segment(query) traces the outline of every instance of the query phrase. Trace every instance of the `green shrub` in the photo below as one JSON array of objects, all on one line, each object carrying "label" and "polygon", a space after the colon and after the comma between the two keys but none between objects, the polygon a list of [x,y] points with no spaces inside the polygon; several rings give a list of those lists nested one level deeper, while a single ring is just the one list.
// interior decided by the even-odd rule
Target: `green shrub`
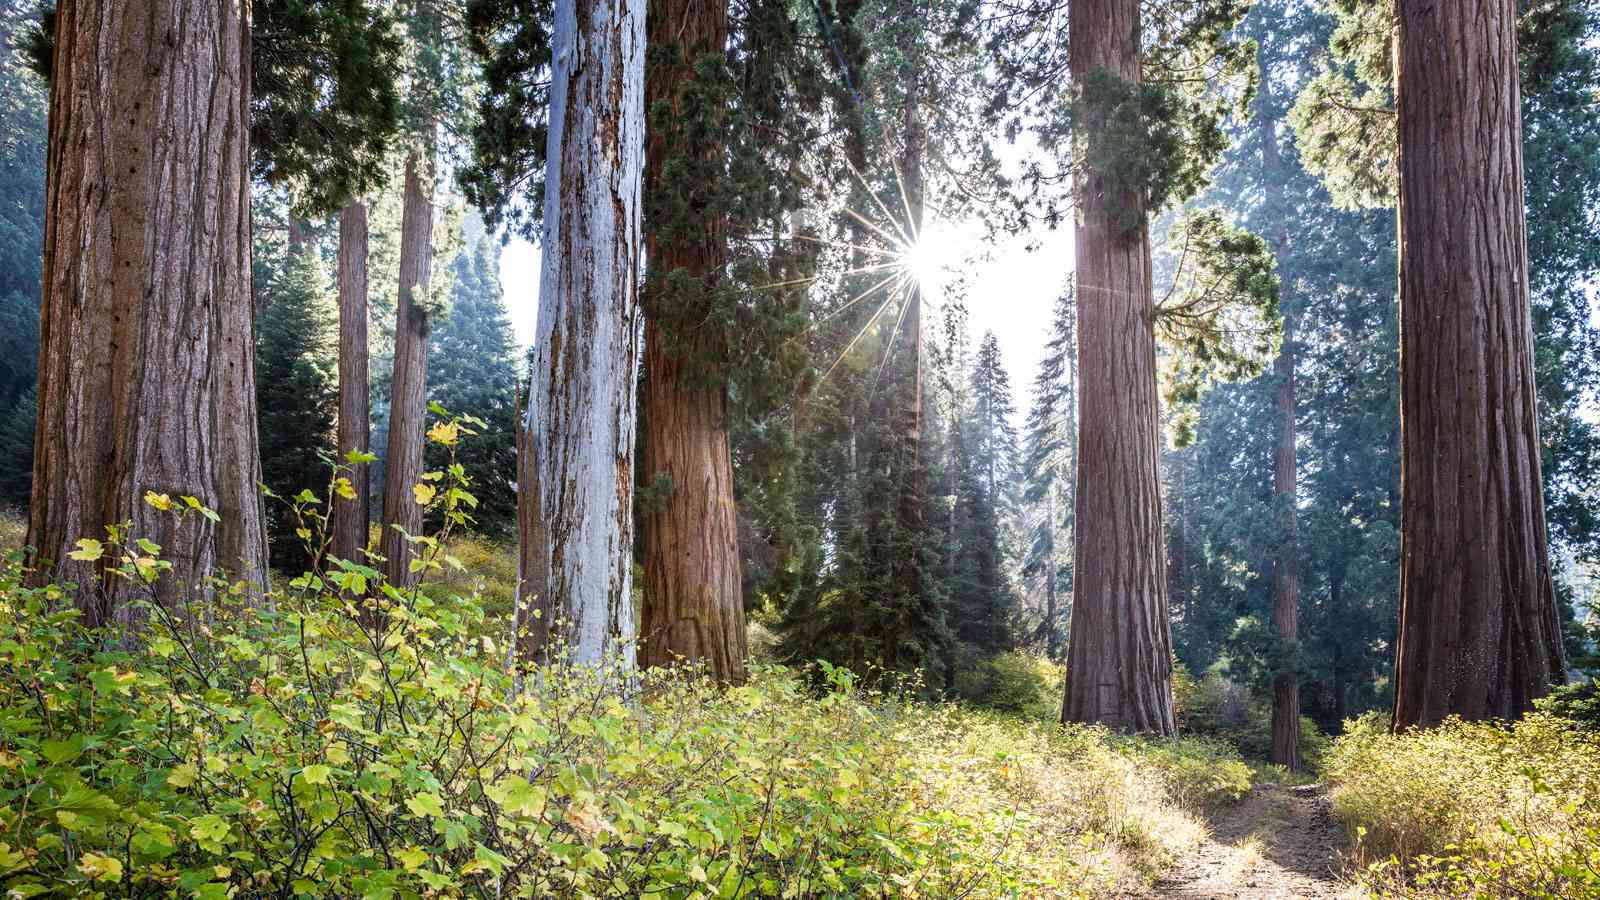
[{"label": "green shrub", "polygon": [[[1201,829],[1181,801],[1206,795],[1175,774],[1174,751],[1089,728],[1067,728],[861,690],[849,673],[822,665],[823,683],[783,668],[757,666],[749,684],[726,691],[679,670],[631,674],[555,662],[532,672],[506,670],[504,617],[486,613],[476,578],[449,580],[439,572],[465,567],[448,535],[417,539],[429,590],[395,591],[372,569],[349,562],[284,581],[266,598],[218,586],[203,607],[179,615],[153,603],[154,549],[124,536],[82,544],[138,590],[139,634],[84,629],[63,586],[26,587],[18,553],[0,563],[0,888],[9,896],[362,897],[1085,896],[1133,891]],[[457,496],[448,475],[436,496]]]},{"label": "green shrub", "polygon": [[1541,710],[1557,717],[1565,719],[1579,727],[1591,730],[1600,730],[1600,681],[1593,678],[1554,688],[1549,695],[1536,701],[1536,706]]},{"label": "green shrub", "polygon": [[1600,896],[1600,740],[1547,713],[1534,713],[1514,725],[1449,721],[1438,728],[1389,735],[1386,716],[1376,713],[1346,723],[1346,733],[1335,742],[1326,764],[1336,813],[1356,839],[1360,856],[1371,865],[1365,877],[1374,891],[1419,896],[1449,896],[1566,898]]},{"label": "green shrub", "polygon": [[1227,743],[1213,738],[1185,738],[1177,740],[1149,743],[1145,752],[1162,776],[1174,798],[1181,804],[1194,808],[1213,808],[1237,801],[1250,790],[1252,783],[1252,770],[1239,756],[1237,750]]},{"label": "green shrub", "polygon": [[[1181,664],[1174,667],[1174,705],[1180,733],[1223,740],[1231,744],[1247,759],[1263,761],[1271,758],[1272,743],[1270,696],[1260,696],[1218,671],[1211,671],[1197,681]],[[1304,766],[1312,772],[1318,771],[1331,742],[1311,718],[1302,716],[1299,750]]]},{"label": "green shrub", "polygon": [[963,701],[1028,718],[1054,722],[1059,719],[1065,668],[1040,656],[1022,651],[1011,651],[987,658],[975,658],[957,668],[954,680],[954,695]]}]

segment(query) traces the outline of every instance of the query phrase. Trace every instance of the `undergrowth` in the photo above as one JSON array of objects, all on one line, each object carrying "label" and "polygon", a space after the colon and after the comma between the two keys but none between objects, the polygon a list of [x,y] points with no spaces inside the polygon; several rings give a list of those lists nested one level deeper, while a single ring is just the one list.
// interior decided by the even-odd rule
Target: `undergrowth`
[{"label": "undergrowth", "polygon": [[[758,664],[748,684],[723,689],[689,672],[568,665],[560,652],[538,669],[507,666],[505,601],[485,594],[500,573],[472,576],[474,546],[445,534],[416,539],[426,589],[398,591],[369,566],[339,559],[254,597],[210,585],[189,585],[182,613],[155,603],[160,548],[114,528],[104,541],[80,541],[80,559],[100,559],[128,590],[139,632],[84,629],[66,585],[30,586],[19,552],[0,562],[0,884],[7,896],[264,897],[1057,897],[1117,895],[1138,889],[1203,831],[1192,811],[1238,793],[1238,783],[1214,774],[1240,764],[1212,744],[1149,744],[1103,731],[914,700],[914,686],[864,688],[850,672],[819,663],[817,675]],[[471,506],[464,477],[454,465],[428,498]],[[327,522],[313,498],[291,500],[315,534]],[[194,508],[154,494],[151,505],[187,516]]]},{"label": "undergrowth", "polygon": [[1355,839],[1359,860],[1366,864],[1365,885],[1378,895],[1417,897],[1546,898],[1600,897],[1600,736],[1546,712],[1536,712],[1513,724],[1449,722],[1435,729],[1389,735],[1387,717],[1377,713],[1346,723],[1346,734],[1336,742],[1327,763],[1335,811]]}]

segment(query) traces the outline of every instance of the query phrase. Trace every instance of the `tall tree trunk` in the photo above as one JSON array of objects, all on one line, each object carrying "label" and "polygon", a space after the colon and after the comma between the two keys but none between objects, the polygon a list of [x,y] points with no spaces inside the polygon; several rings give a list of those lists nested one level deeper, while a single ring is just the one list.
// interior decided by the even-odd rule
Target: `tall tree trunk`
[{"label": "tall tree trunk", "polygon": [[428,145],[412,149],[405,163],[394,361],[386,461],[381,546],[387,580],[400,590],[416,585],[419,575],[411,570],[414,549],[395,525],[414,535],[422,531],[423,507],[417,503],[412,488],[420,482],[423,469],[427,349],[430,324],[425,304],[431,273],[435,153],[431,127],[424,137]]},{"label": "tall tree trunk", "polygon": [[341,210],[338,273],[339,330],[338,335],[339,414],[337,429],[337,450],[341,465],[347,465],[355,496],[349,499],[333,498],[332,553],[336,558],[365,563],[362,553],[368,545],[370,497],[370,466],[365,463],[347,463],[349,453],[370,453],[370,411],[368,345],[368,287],[367,274],[368,234],[367,207],[363,201],[352,200]]},{"label": "tall tree trunk", "polygon": [[306,221],[295,215],[291,211],[287,218],[287,255],[291,259],[305,252],[309,246],[309,227]]},{"label": "tall tree trunk", "polygon": [[[1078,175],[1077,282],[1080,379],[1080,452],[1077,484],[1074,595],[1063,721],[1101,723],[1122,731],[1172,734],[1171,653],[1159,483],[1159,436],[1150,252],[1146,227],[1122,228],[1130,210],[1142,211],[1145,198],[1117,189],[1099,172],[1087,167]],[[1099,69],[1136,84],[1141,79],[1139,0],[1077,0],[1069,21],[1070,70],[1077,85]]]},{"label": "tall tree trunk", "polygon": [[644,141],[645,0],[562,0],[556,4],[539,315],[519,482],[519,587],[516,609],[520,658],[526,663],[544,658],[552,638],[560,638],[573,661],[592,665],[615,660],[631,669],[635,626],[631,593],[635,385],[640,343],[639,276],[641,263],[640,212]]},{"label": "tall tree trunk", "polygon": [[[693,329],[711,328],[704,321],[726,262],[726,217],[700,197],[690,197],[689,208],[705,211],[699,227],[685,234],[678,223],[645,223],[646,256],[653,271],[646,285],[645,371],[640,449],[646,482],[665,475],[672,489],[643,516],[644,587],[639,661],[642,666],[662,666],[680,660],[703,665],[717,680],[733,684],[745,680],[746,634],[731,454],[727,435],[727,380],[707,377],[722,367],[723,334],[697,338],[675,333],[673,322],[694,321]],[[682,113],[684,95],[696,82],[695,63],[703,54],[722,55],[728,34],[726,3],[697,0],[650,0],[648,45],[655,57],[645,83],[647,110],[663,102]],[[666,182],[665,167],[670,159],[696,154],[715,161],[726,153],[719,141],[687,146],[688,137],[670,125],[647,133],[645,184],[650,197],[695,188]],[[665,280],[673,272],[696,281],[704,310],[666,309],[656,306],[675,302]]]},{"label": "tall tree trunk", "polygon": [[[1285,306],[1280,353],[1274,363],[1276,429],[1273,465],[1273,502],[1281,518],[1277,531],[1279,543],[1273,570],[1273,601],[1272,620],[1280,639],[1288,644],[1297,640],[1301,584],[1299,568],[1297,481],[1296,382],[1293,310]],[[1263,180],[1268,211],[1278,217],[1271,240],[1279,273],[1283,272],[1288,254],[1287,211],[1282,184],[1276,122],[1266,114],[1271,102],[1270,90],[1263,90],[1259,118],[1263,148]],[[1300,768],[1300,699],[1298,677],[1292,672],[1281,672],[1274,675],[1271,761],[1297,772]]]},{"label": "tall tree trunk", "polygon": [[[174,570],[157,584],[158,599],[170,605],[205,593],[203,579],[221,565],[250,580],[266,573],[254,407],[247,154],[249,27],[246,7],[179,0],[66,0],[58,7],[50,103],[37,431],[28,543],[57,564],[54,576],[80,584],[79,603],[89,624],[133,620],[124,580],[104,574],[111,555],[99,562],[73,561],[68,555],[79,538],[104,539],[107,524],[132,522],[132,536],[154,540]],[[223,517],[216,527],[200,516],[159,512],[143,500],[147,492],[194,496]]]},{"label": "tall tree trunk", "polygon": [[1054,485],[1046,489],[1047,515],[1044,556],[1045,564],[1046,598],[1046,612],[1045,617],[1047,658],[1053,661],[1060,659],[1057,584],[1057,574],[1055,536],[1055,518],[1056,514]]},{"label": "tall tree trunk", "polygon": [[1561,637],[1551,578],[1541,485],[1527,263],[1515,1],[1511,0],[1399,0],[1397,84],[1401,325],[1402,519],[1401,607],[1393,727],[1435,725],[1448,716],[1515,718],[1564,676]]}]

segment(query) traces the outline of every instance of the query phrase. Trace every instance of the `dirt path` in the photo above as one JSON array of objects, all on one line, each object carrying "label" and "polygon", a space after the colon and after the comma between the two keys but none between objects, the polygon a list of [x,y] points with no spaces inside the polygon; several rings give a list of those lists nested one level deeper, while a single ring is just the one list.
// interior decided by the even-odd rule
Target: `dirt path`
[{"label": "dirt path", "polygon": [[1211,835],[1178,862],[1155,886],[1153,896],[1178,900],[1207,900],[1227,898],[1238,900],[1330,900],[1355,896],[1339,876],[1342,835],[1328,808],[1327,800],[1317,786],[1292,787],[1262,783],[1239,802],[1210,817]]}]

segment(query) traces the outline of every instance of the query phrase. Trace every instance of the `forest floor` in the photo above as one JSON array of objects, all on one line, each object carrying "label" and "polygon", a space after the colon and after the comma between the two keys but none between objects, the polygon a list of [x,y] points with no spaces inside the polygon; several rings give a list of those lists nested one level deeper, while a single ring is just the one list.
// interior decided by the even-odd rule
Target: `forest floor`
[{"label": "forest floor", "polygon": [[1156,884],[1150,896],[1180,900],[1285,900],[1303,898],[1326,900],[1359,896],[1342,877],[1344,837],[1331,812],[1329,801],[1319,785],[1292,786],[1266,783],[1257,785],[1242,799],[1209,816],[1210,835],[1177,861]]}]

